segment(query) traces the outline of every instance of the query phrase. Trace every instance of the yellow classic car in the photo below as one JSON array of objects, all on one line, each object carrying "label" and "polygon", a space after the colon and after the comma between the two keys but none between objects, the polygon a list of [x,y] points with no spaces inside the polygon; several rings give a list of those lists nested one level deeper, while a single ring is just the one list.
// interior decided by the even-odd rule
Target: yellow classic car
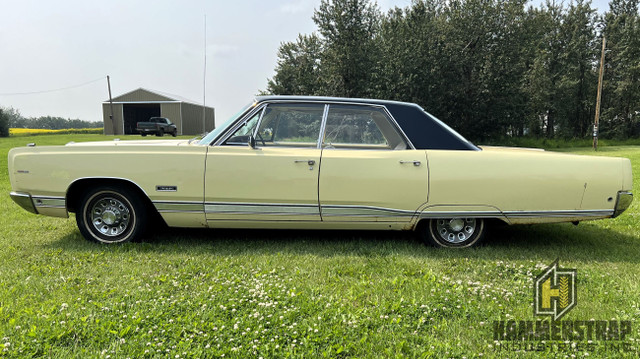
[{"label": "yellow classic car", "polygon": [[48,216],[68,217],[68,212],[74,213],[80,231],[87,240],[103,243],[117,243],[140,239],[151,222],[150,218],[158,215],[171,227],[339,229],[413,230],[434,245],[444,247],[467,247],[477,244],[483,237],[490,220],[511,223],[575,222],[619,216],[632,202],[632,180],[631,165],[629,159],[571,155],[538,150],[476,146],[415,104],[380,100],[287,96],[266,96],[257,98],[225,123],[203,137],[190,140],[118,141],[71,143],[64,146],[26,146],[9,151],[9,170],[13,200],[27,211]]}]

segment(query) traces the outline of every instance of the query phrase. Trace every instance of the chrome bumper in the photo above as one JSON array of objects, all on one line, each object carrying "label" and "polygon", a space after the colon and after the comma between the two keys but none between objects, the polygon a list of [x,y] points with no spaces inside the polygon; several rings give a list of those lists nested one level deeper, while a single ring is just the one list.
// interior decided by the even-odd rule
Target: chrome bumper
[{"label": "chrome bumper", "polygon": [[68,218],[68,213],[66,207],[66,201],[64,197],[33,196],[29,193],[23,192],[16,192],[12,191],[10,195],[13,201],[21,207],[29,212],[48,216]]},{"label": "chrome bumper", "polygon": [[13,192],[13,190],[10,194],[11,199],[17,204],[24,209],[31,213],[38,214],[30,194],[22,192]]},{"label": "chrome bumper", "polygon": [[614,212],[612,218],[616,217],[623,213],[631,204],[633,200],[633,195],[631,191],[619,191],[617,194],[616,205],[615,203]]}]

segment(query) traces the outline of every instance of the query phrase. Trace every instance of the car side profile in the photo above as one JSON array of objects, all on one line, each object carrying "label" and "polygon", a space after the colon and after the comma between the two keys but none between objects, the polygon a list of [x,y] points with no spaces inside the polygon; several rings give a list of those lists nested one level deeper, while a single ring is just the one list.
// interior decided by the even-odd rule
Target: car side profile
[{"label": "car side profile", "polygon": [[66,218],[72,212],[84,237],[94,242],[117,243],[138,239],[145,234],[151,216],[159,214],[170,227],[407,230],[416,232],[428,242],[440,247],[467,247],[475,245],[483,238],[489,221],[500,221],[508,224],[570,222],[616,217],[626,210],[633,198],[631,164],[629,159],[562,154],[539,150],[476,146],[415,104],[391,101],[361,99],[289,96],[266,96],[257,98],[226,122],[202,138],[193,140],[117,141],[70,143],[64,146],[30,146],[11,149],[9,153],[9,170],[13,200],[29,212]]}]

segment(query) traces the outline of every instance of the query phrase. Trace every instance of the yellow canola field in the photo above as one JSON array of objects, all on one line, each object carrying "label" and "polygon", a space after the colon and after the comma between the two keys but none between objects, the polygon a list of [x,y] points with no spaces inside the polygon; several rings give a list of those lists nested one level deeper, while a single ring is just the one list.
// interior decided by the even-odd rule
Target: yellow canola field
[{"label": "yellow canola field", "polygon": [[56,130],[46,129],[17,128],[16,128],[10,128],[9,132],[11,136],[26,136],[31,135],[54,134],[103,134],[103,128],[92,128],[70,129],[60,129]]}]

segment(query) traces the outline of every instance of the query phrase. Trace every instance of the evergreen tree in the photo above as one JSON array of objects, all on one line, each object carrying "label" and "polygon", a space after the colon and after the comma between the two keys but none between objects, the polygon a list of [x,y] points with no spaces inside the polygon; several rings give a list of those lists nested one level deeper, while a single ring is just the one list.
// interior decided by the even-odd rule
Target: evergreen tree
[{"label": "evergreen tree", "polygon": [[606,66],[602,106],[602,123],[601,127],[603,135],[613,137],[640,136],[640,17],[638,13],[638,0],[611,0],[610,9],[604,16],[604,34],[607,39],[607,54],[605,62]]},{"label": "evergreen tree", "polygon": [[322,0],[318,9],[314,11],[313,19],[317,26],[323,45],[323,50],[321,59],[323,71],[324,91],[335,96],[358,97],[366,97],[372,94],[371,86],[372,82],[371,71],[378,60],[374,40],[378,32],[380,18],[380,14],[376,5],[368,0]]},{"label": "evergreen tree", "polygon": [[278,51],[278,61],[275,76],[268,82],[267,91],[269,93],[281,95],[322,95],[321,70],[321,61],[322,45],[319,38],[314,34],[311,35],[299,35],[295,42],[290,42],[282,43]]},{"label": "evergreen tree", "polygon": [[1,108],[0,110],[0,137],[9,137],[9,118],[4,112]]}]

